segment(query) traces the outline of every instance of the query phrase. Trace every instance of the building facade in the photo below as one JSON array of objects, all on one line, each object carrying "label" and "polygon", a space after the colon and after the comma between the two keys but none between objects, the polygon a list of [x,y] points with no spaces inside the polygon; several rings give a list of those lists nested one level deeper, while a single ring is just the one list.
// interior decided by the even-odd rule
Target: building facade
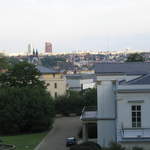
[{"label": "building facade", "polygon": [[52,43],[49,42],[45,42],[45,53],[52,53]]},{"label": "building facade", "polygon": [[42,76],[41,74],[40,80],[46,81],[45,82],[47,85],[47,89],[49,93],[50,91],[51,96],[55,98],[58,96],[65,95],[66,93],[67,88],[66,79],[64,75],[62,73],[54,71],[55,70],[51,69],[41,66],[37,66],[37,69],[41,72]]},{"label": "building facade", "polygon": [[67,83],[68,87],[70,90],[79,91],[84,90],[90,88],[94,88],[96,84],[95,80],[96,78],[95,74],[69,74],[71,75],[66,75]]},{"label": "building facade", "polygon": [[122,64],[97,64],[96,68],[97,80],[97,97],[98,95],[97,104],[97,110],[93,111],[89,111],[87,110],[82,113],[81,118],[83,122],[83,136],[85,141],[88,140],[87,126],[87,123],[91,122],[95,122],[97,125],[97,137],[96,141],[103,147],[108,147],[111,142],[117,142],[121,144],[131,150],[134,146],[144,147],[146,150],[150,150],[150,119],[148,118],[150,103],[150,63],[124,63]]}]

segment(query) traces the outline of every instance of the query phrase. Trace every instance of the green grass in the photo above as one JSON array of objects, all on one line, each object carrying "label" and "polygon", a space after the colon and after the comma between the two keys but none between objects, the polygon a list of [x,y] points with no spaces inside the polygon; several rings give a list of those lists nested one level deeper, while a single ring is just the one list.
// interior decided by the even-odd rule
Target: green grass
[{"label": "green grass", "polygon": [[3,142],[1,143],[8,144],[12,144],[16,146],[16,150],[34,150],[34,149],[46,135],[48,133],[46,132],[42,133],[28,134],[21,135],[11,136],[6,136],[0,137],[0,140],[1,138]]}]

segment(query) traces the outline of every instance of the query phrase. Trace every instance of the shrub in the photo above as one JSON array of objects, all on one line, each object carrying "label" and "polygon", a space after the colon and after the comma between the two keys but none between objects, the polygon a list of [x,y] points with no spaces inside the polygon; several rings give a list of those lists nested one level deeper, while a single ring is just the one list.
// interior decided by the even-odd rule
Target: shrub
[{"label": "shrub", "polygon": [[93,150],[101,150],[101,146],[94,142],[87,141],[89,142],[82,143],[81,146],[91,147]]},{"label": "shrub", "polygon": [[125,150],[125,148],[121,146],[121,144],[116,143],[112,142],[110,145],[109,150]]},{"label": "shrub", "polygon": [[86,143],[82,143],[71,147],[70,150],[101,150],[101,148],[97,143],[91,142],[84,142]]},{"label": "shrub", "polygon": [[80,93],[82,96],[84,100],[84,105],[87,106],[97,106],[97,89],[95,88],[91,88],[93,89],[86,89],[80,92]]},{"label": "shrub", "polygon": [[132,150],[145,150],[141,147],[133,147]]},{"label": "shrub", "polygon": [[72,150],[95,150],[90,147],[77,145],[78,146],[73,146],[69,149]]},{"label": "shrub", "polygon": [[49,94],[44,90],[46,89],[38,88],[14,88],[10,87],[12,88],[6,88],[0,89],[0,133],[3,134],[13,134],[27,132],[37,132],[46,130],[50,128],[52,124],[54,115],[54,108],[53,101]]},{"label": "shrub", "polygon": [[70,147],[70,150],[94,150],[90,147],[83,146],[78,145]]},{"label": "shrub", "polygon": [[55,105],[56,113],[60,113],[65,115],[69,115],[71,113],[81,114],[81,112],[84,106],[84,102],[82,98],[79,94],[78,92],[74,92],[70,91],[68,94],[63,96],[59,96],[59,97],[55,99]]},{"label": "shrub", "polygon": [[68,115],[70,113],[76,113],[77,115],[81,115],[82,110],[84,106],[91,106],[95,105],[96,107],[97,98],[97,94],[96,89],[88,89],[80,92],[74,91],[68,91],[68,93],[66,95],[57,97],[55,100],[55,105],[56,113],[60,113],[66,115]]}]

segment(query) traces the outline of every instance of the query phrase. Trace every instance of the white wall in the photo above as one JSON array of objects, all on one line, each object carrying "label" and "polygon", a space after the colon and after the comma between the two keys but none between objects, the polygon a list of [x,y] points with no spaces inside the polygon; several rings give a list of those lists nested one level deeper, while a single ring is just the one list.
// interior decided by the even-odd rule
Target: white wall
[{"label": "white wall", "polygon": [[93,79],[67,79],[67,83],[69,87],[70,88],[76,90],[74,89],[79,90],[81,90],[83,84],[83,89],[92,88],[94,87],[95,83],[94,84]]},{"label": "white wall", "polygon": [[[102,146],[107,146],[109,141],[112,139],[114,140],[115,133],[112,131],[115,131],[115,127],[117,127],[117,142],[121,141],[121,132],[120,132],[122,128],[132,128],[132,124],[131,105],[134,104],[138,104],[140,103],[142,110],[141,119],[142,117],[142,128],[150,128],[150,119],[149,115],[150,107],[150,93],[117,93],[116,98],[114,97],[113,93],[114,92],[115,95],[115,90],[113,91],[114,88],[110,83],[111,81],[115,81],[126,80],[126,81],[134,79],[140,76],[130,76],[122,75],[102,76],[98,75],[97,78],[98,81],[102,81],[100,82],[100,86],[98,82],[97,88],[98,98],[98,117],[108,117],[108,116],[112,117],[115,115],[113,99],[116,99],[117,103],[117,115],[116,122],[114,122],[110,120],[99,120],[97,121],[98,129],[98,143]],[[145,85],[141,86],[137,85],[129,86],[130,85],[126,86],[119,86],[120,91],[121,90],[126,89],[126,90],[145,89],[150,89],[150,85]],[[149,131],[147,134],[146,132],[147,136],[150,131]]]},{"label": "white wall", "polygon": [[118,102],[117,109],[117,132],[118,134],[117,139],[118,141],[121,140],[120,134],[121,126],[123,125],[124,128],[132,128],[132,121],[131,110],[131,106],[134,104],[140,104],[142,109],[141,112],[142,124],[142,128],[150,128],[150,119],[149,115],[150,107],[150,93],[120,93],[118,94],[117,95],[117,104]]},{"label": "white wall", "polygon": [[67,83],[69,87],[69,88],[80,87],[80,80],[67,79]]},{"label": "white wall", "polygon": [[115,109],[116,105],[115,96],[114,92],[115,84],[111,81],[102,81],[101,83],[97,85],[98,99],[98,119],[97,123],[98,131],[98,145],[99,143],[102,147],[106,147],[109,146],[110,142],[115,142],[116,140],[116,123],[114,119],[115,119],[116,113]]},{"label": "white wall", "polygon": [[90,83],[87,83],[83,84],[83,89],[93,88],[96,87],[96,83],[94,82]]}]

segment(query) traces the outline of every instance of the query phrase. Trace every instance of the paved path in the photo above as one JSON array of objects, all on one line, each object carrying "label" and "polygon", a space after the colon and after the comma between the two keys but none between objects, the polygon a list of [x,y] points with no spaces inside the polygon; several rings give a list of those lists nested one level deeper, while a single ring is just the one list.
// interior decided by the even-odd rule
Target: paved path
[{"label": "paved path", "polygon": [[54,127],[48,134],[42,142],[37,146],[35,150],[67,150],[66,146],[65,145],[65,140],[67,137],[74,136],[76,137],[79,130],[81,126],[81,122],[79,118],[80,117],[61,117],[63,118],[58,118],[55,120]]}]

